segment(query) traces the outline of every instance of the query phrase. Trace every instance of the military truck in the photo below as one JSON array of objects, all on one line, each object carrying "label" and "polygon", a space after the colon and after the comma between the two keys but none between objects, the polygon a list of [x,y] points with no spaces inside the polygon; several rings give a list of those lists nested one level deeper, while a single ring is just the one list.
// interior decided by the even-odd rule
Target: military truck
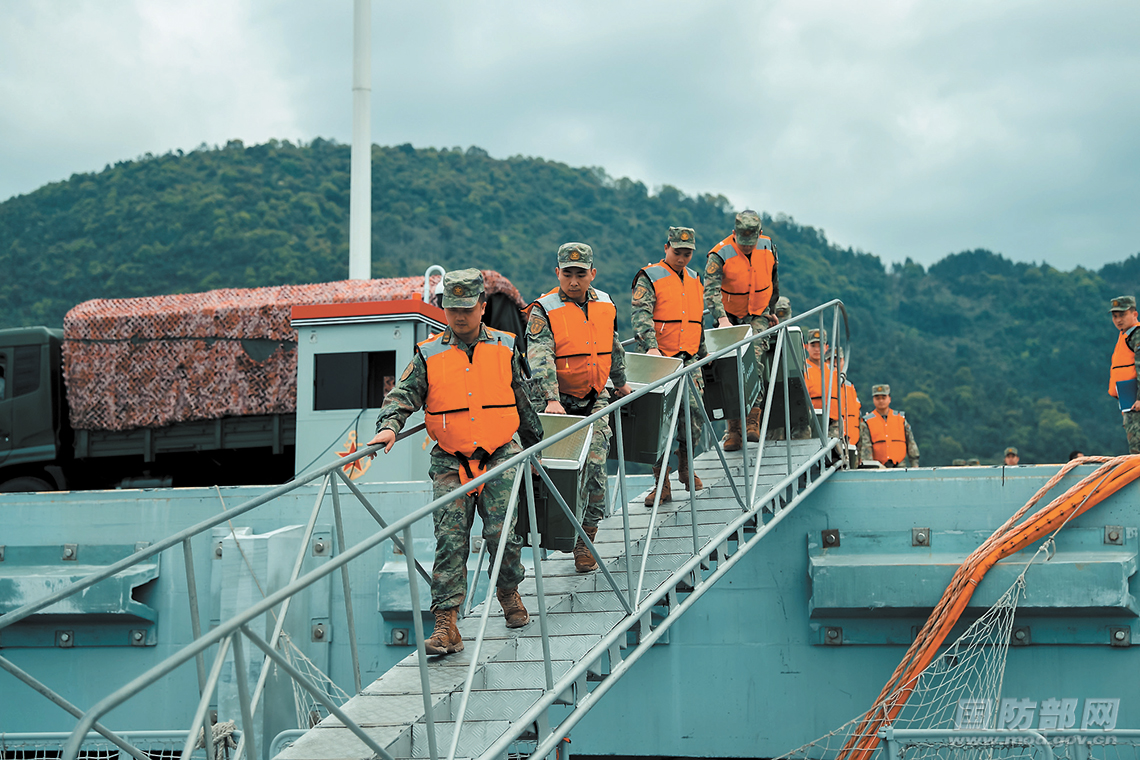
[{"label": "military truck", "polygon": [[239,416],[181,422],[163,426],[120,430],[74,429],[71,424],[62,362],[63,330],[40,327],[0,329],[0,492],[102,488],[119,486],[220,485],[285,482],[294,474],[295,413]]}]

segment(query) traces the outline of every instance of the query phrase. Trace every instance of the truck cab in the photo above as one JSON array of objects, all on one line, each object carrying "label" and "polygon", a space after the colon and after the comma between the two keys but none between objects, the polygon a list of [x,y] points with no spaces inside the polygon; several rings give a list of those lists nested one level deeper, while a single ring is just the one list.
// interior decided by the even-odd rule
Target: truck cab
[{"label": "truck cab", "polygon": [[64,487],[61,467],[55,464],[67,447],[67,442],[61,441],[61,432],[68,430],[61,380],[62,331],[43,327],[26,327],[0,330],[0,492],[43,490]]}]

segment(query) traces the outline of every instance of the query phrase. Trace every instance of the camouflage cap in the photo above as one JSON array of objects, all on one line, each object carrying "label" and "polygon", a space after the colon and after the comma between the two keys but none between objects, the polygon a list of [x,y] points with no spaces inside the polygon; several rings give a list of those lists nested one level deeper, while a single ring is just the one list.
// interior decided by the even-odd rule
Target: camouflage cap
[{"label": "camouflage cap", "polygon": [[782,296],[777,299],[774,310],[777,316],[783,317],[791,314],[790,300],[786,296]]},{"label": "camouflage cap", "polygon": [[444,273],[443,280],[442,308],[470,308],[476,306],[480,297],[484,292],[484,284],[482,272],[477,269],[464,269]]},{"label": "camouflage cap", "polygon": [[745,210],[738,213],[735,218],[734,235],[737,243],[747,245],[755,244],[758,240],[759,235],[761,231],[761,219],[757,212],[753,210]]},{"label": "camouflage cap", "polygon": [[966,466],[966,460],[961,458],[957,459],[952,459],[952,466]]},{"label": "camouflage cap", "polygon": [[873,385],[872,390],[872,396],[889,396],[891,391],[889,384],[879,384],[877,385]]},{"label": "camouflage cap", "polygon": [[1118,296],[1112,299],[1110,303],[1110,312],[1123,312],[1135,309],[1137,308],[1135,296],[1124,295],[1126,296]]},{"label": "camouflage cap", "polygon": [[[820,328],[814,328],[809,330],[808,329],[806,343],[808,344],[816,342],[821,342],[820,336],[821,332]],[[822,330],[822,341],[826,344],[827,338],[826,330]]]},{"label": "camouflage cap", "polygon": [[695,232],[692,228],[684,227],[669,227],[668,242],[671,247],[675,249],[695,249]]},{"label": "camouflage cap", "polygon": [[981,466],[980,459],[976,458],[971,458],[967,460],[967,466]]},{"label": "camouflage cap", "polygon": [[1018,456],[1018,448],[1010,446],[1006,448],[1004,452],[1004,456],[1013,455]]},{"label": "camouflage cap", "polygon": [[592,248],[587,244],[576,242],[562,244],[558,250],[557,259],[559,268],[572,267],[587,269],[593,269],[593,255]]}]

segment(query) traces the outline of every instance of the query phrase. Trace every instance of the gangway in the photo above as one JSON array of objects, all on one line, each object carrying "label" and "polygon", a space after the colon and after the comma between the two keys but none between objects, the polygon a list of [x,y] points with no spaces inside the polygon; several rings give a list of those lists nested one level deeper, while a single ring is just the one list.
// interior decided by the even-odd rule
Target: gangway
[{"label": "gangway", "polygon": [[[708,452],[695,459],[695,471],[706,482],[696,501],[697,527],[701,548],[695,556],[692,550],[692,515],[687,498],[674,486],[674,500],[654,516],[639,494],[627,504],[635,565],[649,543],[640,616],[630,617],[603,573],[577,574],[569,554],[556,554],[541,563],[554,690],[546,691],[542,642],[535,611],[539,602],[534,577],[524,581],[519,590],[535,622],[522,629],[508,630],[497,608],[487,625],[455,757],[505,757],[509,750],[541,757],[553,751],[561,738],[647,650],[655,645],[667,644],[670,625],[777,524],[785,513],[842,464],[837,439],[822,448],[818,439],[791,442],[792,476],[786,474],[788,443],[768,442],[757,488],[763,495],[754,510],[741,511],[715,452]],[[343,711],[394,757],[426,758],[431,757],[416,654],[412,654],[343,706]],[[436,740],[443,750],[452,740],[484,601],[458,625],[467,645],[464,652],[438,659],[428,665]],[[322,760],[326,758],[371,758],[374,753],[333,716],[275,755],[279,760]],[[628,592],[623,521],[620,513],[602,521],[594,544],[621,592]],[[745,467],[744,451],[725,454],[730,469],[739,476]],[[551,733],[547,710],[563,708],[558,735]],[[759,444],[748,444],[748,460],[754,461]]]},{"label": "gangway", "polygon": [[[667,644],[669,627],[808,495],[847,461],[841,392],[837,435],[828,430],[832,399],[825,393],[821,414],[806,414],[810,438],[787,442],[766,440],[774,408],[791,432],[792,389],[811,407],[804,386],[791,383],[801,370],[793,342],[799,340],[801,325],[830,327],[834,348],[823,370],[825,387],[845,370],[840,361],[847,323],[842,304],[836,299],[763,332],[746,337],[645,386],[467,483],[467,489],[515,471],[505,526],[512,526],[515,509],[528,509],[534,572],[520,589],[533,618],[526,628],[509,631],[491,607],[505,541],[500,539],[484,601],[461,622],[466,651],[429,662],[418,585],[431,576],[416,560],[411,528],[452,499],[448,494],[388,523],[345,474],[342,466],[378,450],[369,446],[157,542],[0,617],[0,631],[168,550],[183,548],[194,640],[83,711],[1,655],[0,667],[79,719],[61,754],[61,760],[76,760],[91,730],[138,759],[147,755],[100,721],[113,709],[158,683],[180,666],[196,661],[200,699],[185,735],[182,760],[192,757],[228,653],[242,663],[246,646],[264,656],[259,678],[250,680],[244,668],[234,668],[240,712],[237,760],[270,756],[253,720],[271,667],[286,675],[324,707],[328,717],[275,755],[285,760],[367,757],[495,758],[521,752],[536,757],[552,756],[567,733],[653,645]],[[741,452],[724,452],[716,442],[689,467],[706,485],[693,499],[676,487],[672,503],[661,504],[662,479],[656,483],[651,507],[626,493],[622,423],[614,426],[619,472],[615,514],[601,524],[594,546],[541,465],[541,452],[605,416],[672,382],[677,388],[666,440],[672,441],[703,368],[736,355],[738,418],[746,417],[745,360],[761,340],[775,343],[764,398],[760,441]],[[191,539],[313,481],[321,483],[289,583],[204,633],[201,629]],[[369,686],[362,686],[347,565],[388,540],[405,556],[417,651]],[[293,596],[340,570],[357,696],[339,707],[281,653],[283,625]],[[601,560],[597,572],[576,574],[570,557],[545,557],[539,546],[531,470],[541,477],[574,529]],[[305,552],[327,496],[333,507],[337,553],[309,572],[301,574]],[[341,501],[351,493],[382,529],[352,545],[345,542]],[[268,641],[256,633],[252,622],[272,611],[275,622]],[[208,730],[204,738],[208,757],[214,751]]]}]

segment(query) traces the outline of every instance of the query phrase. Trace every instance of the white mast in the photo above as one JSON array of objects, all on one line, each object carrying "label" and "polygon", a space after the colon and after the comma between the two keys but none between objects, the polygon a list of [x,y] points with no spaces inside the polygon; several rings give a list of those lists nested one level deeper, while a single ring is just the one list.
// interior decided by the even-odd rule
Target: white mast
[{"label": "white mast", "polygon": [[353,67],[353,120],[351,162],[349,243],[350,247],[349,279],[371,279],[371,225],[370,220],[371,200],[370,69],[370,50],[371,0],[354,0]]}]

